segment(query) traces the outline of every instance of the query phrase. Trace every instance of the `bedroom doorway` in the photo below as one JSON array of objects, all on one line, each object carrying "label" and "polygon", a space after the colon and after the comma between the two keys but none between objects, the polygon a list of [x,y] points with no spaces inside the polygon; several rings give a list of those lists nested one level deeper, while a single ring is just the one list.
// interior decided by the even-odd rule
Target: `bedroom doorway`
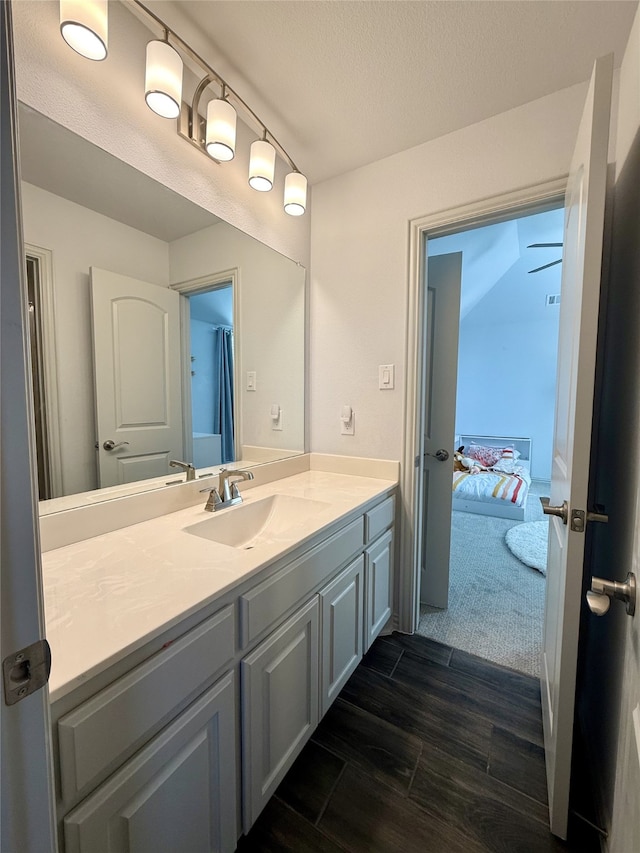
[{"label": "bedroom doorway", "polygon": [[[462,275],[458,326],[448,338],[457,351],[457,373],[455,381],[455,425],[447,451],[452,510],[439,542],[432,536],[423,536],[423,576],[432,580],[422,585],[417,633],[537,677],[544,612],[547,524],[538,498],[549,493],[555,400],[556,369],[564,216],[563,197],[536,207],[512,212],[501,217],[431,236],[428,241],[429,277],[433,257],[462,253]],[[444,596],[431,596],[434,573],[446,585]],[[438,461],[425,458],[426,481],[430,468],[445,468]],[[426,528],[430,504],[425,490],[423,522]],[[434,356],[430,381],[439,368]]]}]

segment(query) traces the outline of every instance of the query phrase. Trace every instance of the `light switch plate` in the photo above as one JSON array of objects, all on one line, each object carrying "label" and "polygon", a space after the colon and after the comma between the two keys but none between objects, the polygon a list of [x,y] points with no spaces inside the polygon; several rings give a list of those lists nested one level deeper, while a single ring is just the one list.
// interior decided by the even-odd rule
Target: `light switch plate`
[{"label": "light switch plate", "polygon": [[256,391],[257,387],[257,380],[256,371],[247,371],[246,378],[246,391]]},{"label": "light switch plate", "polygon": [[384,365],[379,365],[379,390],[390,390],[394,389],[395,383],[395,364],[386,364]]}]

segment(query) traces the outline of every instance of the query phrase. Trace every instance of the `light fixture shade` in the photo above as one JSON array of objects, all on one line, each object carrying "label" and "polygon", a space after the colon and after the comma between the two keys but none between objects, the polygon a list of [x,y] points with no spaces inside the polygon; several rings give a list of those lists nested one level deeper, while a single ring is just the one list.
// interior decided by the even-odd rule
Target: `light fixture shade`
[{"label": "light fixture shade", "polygon": [[235,156],[236,130],[237,114],[232,105],[223,99],[212,99],[207,106],[206,131],[206,149],[208,154],[215,159],[221,161],[230,161]]},{"label": "light fixture shade", "polygon": [[306,209],[307,189],[307,180],[305,176],[299,172],[294,171],[286,175],[284,190],[284,211],[290,215],[297,216],[304,214]]},{"label": "light fixture shade", "polygon": [[162,117],[175,119],[180,115],[182,92],[183,63],[180,56],[174,48],[165,41],[155,40],[148,43],[146,55],[145,98],[148,106],[156,113]]},{"label": "light fixture shade", "polygon": [[84,57],[93,60],[102,60],[106,58],[108,49],[108,0],[60,0],[60,27],[61,35],[70,47]]},{"label": "light fixture shade", "polygon": [[256,190],[264,192],[272,189],[273,185],[275,166],[275,157],[276,153],[274,148],[270,143],[265,140],[257,140],[252,143],[250,150],[249,177],[249,185]]}]

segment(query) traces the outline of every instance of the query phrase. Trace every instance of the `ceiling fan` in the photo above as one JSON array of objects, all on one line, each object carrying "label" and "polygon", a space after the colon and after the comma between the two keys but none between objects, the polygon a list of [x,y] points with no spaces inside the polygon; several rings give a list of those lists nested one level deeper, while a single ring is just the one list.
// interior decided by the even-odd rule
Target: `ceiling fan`
[{"label": "ceiling fan", "polygon": [[[528,245],[527,248],[537,248],[560,247],[564,246],[562,242],[555,242],[551,243],[536,243]],[[563,263],[561,258],[552,262],[539,267],[528,271],[530,273],[535,273],[548,268],[557,264]]]}]

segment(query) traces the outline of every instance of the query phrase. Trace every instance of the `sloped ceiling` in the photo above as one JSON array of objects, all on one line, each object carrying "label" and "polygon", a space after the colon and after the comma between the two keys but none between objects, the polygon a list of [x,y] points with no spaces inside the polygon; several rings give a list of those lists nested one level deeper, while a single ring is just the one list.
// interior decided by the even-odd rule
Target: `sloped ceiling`
[{"label": "sloped ceiling", "polygon": [[536,0],[532,3],[497,0],[358,0],[184,0],[165,2],[149,0],[148,4],[178,30],[244,96],[281,141],[312,182],[319,182],[588,79],[596,57],[612,52],[619,66],[637,5],[636,0]]},{"label": "sloped ceiling", "polygon": [[67,129],[20,103],[19,114],[21,169],[22,178],[29,183],[163,240],[169,242],[220,222],[218,218]]},{"label": "sloped ceiling", "polygon": [[[517,219],[468,230],[429,241],[428,252],[430,256],[456,252],[463,252],[460,320],[464,320],[474,308],[480,307],[496,286],[508,275],[515,276],[520,284],[524,284],[526,293],[535,296],[535,302],[526,306],[526,311],[544,311],[546,293],[559,293],[561,264],[533,274],[528,271],[562,257],[562,248],[528,248],[532,243],[562,242],[564,210],[560,208],[554,210],[521,217]],[[511,300],[497,310],[492,301],[491,317],[496,320],[512,317],[514,311],[523,309]]]}]

